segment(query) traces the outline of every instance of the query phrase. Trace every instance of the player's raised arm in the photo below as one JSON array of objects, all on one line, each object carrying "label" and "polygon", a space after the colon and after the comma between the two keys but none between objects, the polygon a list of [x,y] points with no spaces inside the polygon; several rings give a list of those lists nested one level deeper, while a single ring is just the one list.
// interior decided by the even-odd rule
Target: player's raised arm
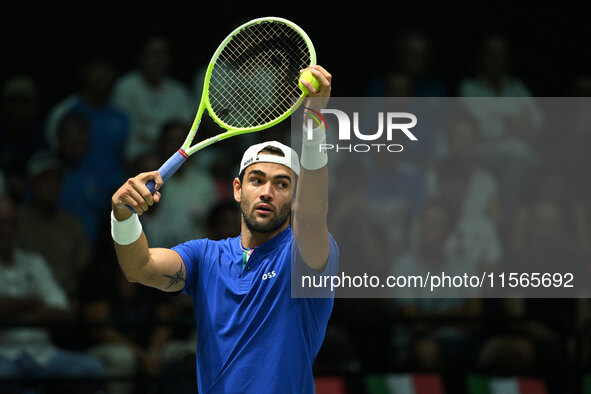
[{"label": "player's raised arm", "polygon": [[[306,264],[317,271],[322,271],[326,265],[330,249],[329,242],[329,234],[326,221],[328,210],[328,181],[327,158],[326,152],[320,151],[320,144],[325,141],[325,130],[321,127],[314,130],[313,138],[309,141],[304,134],[301,158],[301,171],[298,181],[295,198],[294,229],[299,250]],[[309,68],[320,84],[318,90],[309,82],[302,79],[302,83],[308,88],[310,99],[306,102],[306,106],[316,111],[323,109],[327,104],[330,96],[332,75],[319,65],[314,65]],[[308,120],[304,117],[304,126]]]},{"label": "player's raised arm", "polygon": [[[183,262],[178,253],[169,249],[159,248],[149,248],[146,236],[143,232],[138,216],[148,210],[150,206],[159,201],[160,197],[159,191],[152,195],[146,186],[147,181],[154,180],[157,190],[163,185],[162,179],[157,171],[140,174],[133,178],[128,179],[114,194],[111,201],[112,205],[111,228],[119,264],[126,277],[129,281],[136,282],[170,292],[179,291],[184,288],[186,276],[186,270]],[[136,213],[132,213],[128,206],[132,206]]]}]

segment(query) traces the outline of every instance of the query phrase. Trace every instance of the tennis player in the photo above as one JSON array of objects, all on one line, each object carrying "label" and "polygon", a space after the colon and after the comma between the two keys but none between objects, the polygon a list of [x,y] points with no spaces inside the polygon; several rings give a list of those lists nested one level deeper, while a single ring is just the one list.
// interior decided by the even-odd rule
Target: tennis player
[{"label": "tennis player", "polygon": [[[157,171],[142,174],[128,180],[112,197],[112,232],[119,263],[128,280],[170,292],[184,292],[193,299],[198,334],[197,357],[197,377],[199,393],[314,393],[312,365],[323,341],[334,300],[327,289],[321,298],[292,298],[291,277],[299,275],[336,275],[338,267],[338,248],[327,228],[328,190],[327,154],[318,148],[325,139],[325,129],[316,128],[311,139],[303,139],[301,162],[296,152],[287,146],[275,141],[253,145],[245,151],[240,164],[240,172],[233,182],[234,197],[241,207],[241,236],[218,241],[203,239],[189,241],[170,249],[150,248],[137,214],[132,214],[125,204],[131,205],[140,215],[162,198],[160,192],[151,195],[144,183],[154,179],[157,191],[163,182]],[[305,104],[318,111],[325,107],[330,97],[332,76],[322,66],[311,66],[312,72],[321,83],[318,90],[305,81],[312,99]],[[292,192],[296,196],[292,207]],[[293,223],[289,222],[293,208]]]}]

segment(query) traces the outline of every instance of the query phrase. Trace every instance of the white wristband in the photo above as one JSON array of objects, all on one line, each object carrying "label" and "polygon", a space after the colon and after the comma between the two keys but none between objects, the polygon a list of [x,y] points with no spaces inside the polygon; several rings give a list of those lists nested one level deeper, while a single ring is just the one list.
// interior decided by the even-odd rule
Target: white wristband
[{"label": "white wristband", "polygon": [[324,129],[322,126],[309,130],[311,121],[310,119],[308,122],[308,127],[304,126],[301,160],[301,166],[308,170],[316,170],[325,166],[328,161],[327,151],[324,147],[326,143],[326,137]]},{"label": "white wristband", "polygon": [[132,214],[130,218],[122,221],[118,221],[114,216],[113,210],[111,212],[111,234],[113,239],[117,244],[122,245],[128,245],[138,240],[141,235],[142,231],[142,227],[141,223],[137,214]]}]

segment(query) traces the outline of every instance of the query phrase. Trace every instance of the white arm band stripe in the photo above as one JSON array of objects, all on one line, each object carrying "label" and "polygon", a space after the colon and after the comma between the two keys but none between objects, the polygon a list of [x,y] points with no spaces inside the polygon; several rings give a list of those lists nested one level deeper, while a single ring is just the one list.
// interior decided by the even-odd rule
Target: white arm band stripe
[{"label": "white arm band stripe", "polygon": [[113,211],[111,211],[111,234],[113,239],[117,244],[122,245],[128,245],[138,240],[141,235],[142,231],[142,227],[141,223],[137,214],[132,214],[130,218],[122,221],[118,221],[114,216]]},{"label": "white arm band stripe", "polygon": [[324,147],[326,143],[326,137],[324,128],[321,126],[311,130],[307,129],[311,126],[311,120],[308,120],[308,127],[304,126],[301,160],[301,166],[308,170],[316,170],[325,166],[328,161],[327,151]]}]

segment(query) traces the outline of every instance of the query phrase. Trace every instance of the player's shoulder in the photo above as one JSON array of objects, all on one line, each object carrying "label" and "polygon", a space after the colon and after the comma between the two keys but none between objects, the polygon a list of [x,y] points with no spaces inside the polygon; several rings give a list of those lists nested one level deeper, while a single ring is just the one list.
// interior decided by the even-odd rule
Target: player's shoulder
[{"label": "player's shoulder", "polygon": [[180,244],[172,248],[173,250],[177,250],[181,249],[188,250],[204,252],[211,251],[216,249],[221,250],[231,250],[234,248],[238,247],[238,237],[230,237],[224,239],[216,240],[208,238],[203,238],[190,240]]},{"label": "player's shoulder", "polygon": [[235,246],[236,242],[236,238],[232,238],[228,237],[230,238],[219,239],[215,239],[205,238],[198,240],[194,240],[200,242],[204,245],[204,246],[208,248],[212,248],[225,249],[230,247]]}]

